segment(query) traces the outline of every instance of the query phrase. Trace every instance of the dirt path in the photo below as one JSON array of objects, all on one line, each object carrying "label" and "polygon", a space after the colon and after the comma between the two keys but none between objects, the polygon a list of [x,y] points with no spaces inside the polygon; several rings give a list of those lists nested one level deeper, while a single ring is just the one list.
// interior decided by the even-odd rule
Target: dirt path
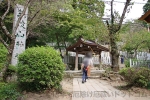
[{"label": "dirt path", "polygon": [[33,93],[29,92],[24,94],[26,95],[22,96],[25,97],[21,99],[24,100],[71,100],[72,95],[71,94],[73,90],[72,91],[73,86],[72,83],[73,85],[72,81],[73,83],[72,79],[68,78],[65,78],[61,83],[63,91],[63,93],[58,93],[54,92],[51,90],[52,91],[47,90],[42,92],[43,93]]}]

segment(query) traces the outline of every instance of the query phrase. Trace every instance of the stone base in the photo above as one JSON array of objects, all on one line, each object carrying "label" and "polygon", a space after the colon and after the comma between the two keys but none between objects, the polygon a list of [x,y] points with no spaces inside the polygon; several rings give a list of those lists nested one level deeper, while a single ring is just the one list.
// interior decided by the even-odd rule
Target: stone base
[{"label": "stone base", "polygon": [[78,69],[78,67],[75,67],[75,71],[79,70]]}]

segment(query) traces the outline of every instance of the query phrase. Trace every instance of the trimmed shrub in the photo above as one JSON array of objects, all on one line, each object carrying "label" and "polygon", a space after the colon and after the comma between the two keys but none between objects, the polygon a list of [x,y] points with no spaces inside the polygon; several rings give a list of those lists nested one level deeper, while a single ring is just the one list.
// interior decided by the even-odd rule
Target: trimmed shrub
[{"label": "trimmed shrub", "polygon": [[0,83],[0,100],[17,100],[19,96],[21,96],[20,92],[18,92],[17,88],[17,84],[13,83],[9,84],[4,83]]},{"label": "trimmed shrub", "polygon": [[124,69],[120,70],[119,74],[120,73],[130,85],[133,85],[141,87],[147,87],[149,83],[150,79],[150,69],[142,67],[133,67],[129,68],[122,68]]},{"label": "trimmed shrub", "polygon": [[41,90],[47,88],[54,88],[59,89],[60,87],[60,83],[63,77],[64,65],[61,58],[59,53],[57,51],[50,47],[34,47],[32,48],[28,48],[26,51],[19,55],[18,69],[17,74],[18,72],[18,81],[23,89],[31,91],[36,90]]}]

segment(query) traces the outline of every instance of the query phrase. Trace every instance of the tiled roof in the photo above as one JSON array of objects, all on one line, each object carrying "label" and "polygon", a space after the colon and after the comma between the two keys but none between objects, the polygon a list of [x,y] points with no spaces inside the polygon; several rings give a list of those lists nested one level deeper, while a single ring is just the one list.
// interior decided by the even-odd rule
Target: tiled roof
[{"label": "tiled roof", "polygon": [[76,43],[72,45],[67,48],[67,51],[78,52],[80,54],[84,54],[91,51],[92,52],[96,54],[100,54],[101,51],[109,51],[109,49],[103,46],[98,44],[94,41],[88,40],[86,40],[82,38],[80,38]]}]

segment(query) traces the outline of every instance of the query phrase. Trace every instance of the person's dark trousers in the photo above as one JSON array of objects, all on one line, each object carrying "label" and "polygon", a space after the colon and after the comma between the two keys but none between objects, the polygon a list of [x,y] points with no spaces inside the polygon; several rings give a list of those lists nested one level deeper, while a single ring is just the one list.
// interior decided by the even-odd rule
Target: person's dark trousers
[{"label": "person's dark trousers", "polygon": [[87,70],[84,70],[83,68],[82,80],[82,82],[86,82],[87,76]]}]

